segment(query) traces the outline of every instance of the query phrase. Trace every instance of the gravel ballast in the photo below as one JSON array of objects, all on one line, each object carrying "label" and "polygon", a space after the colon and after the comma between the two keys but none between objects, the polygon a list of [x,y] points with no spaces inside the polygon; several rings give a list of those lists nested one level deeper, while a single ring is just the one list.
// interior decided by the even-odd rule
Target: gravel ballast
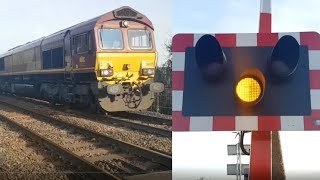
[{"label": "gravel ballast", "polygon": [[41,180],[44,179],[48,180],[55,179],[69,179],[70,171],[67,170],[66,164],[62,162],[60,158],[54,155],[48,150],[44,147],[40,147],[40,145],[28,138],[23,133],[17,132],[0,119],[0,139],[1,137],[0,146],[0,167],[1,179],[37,179]]}]

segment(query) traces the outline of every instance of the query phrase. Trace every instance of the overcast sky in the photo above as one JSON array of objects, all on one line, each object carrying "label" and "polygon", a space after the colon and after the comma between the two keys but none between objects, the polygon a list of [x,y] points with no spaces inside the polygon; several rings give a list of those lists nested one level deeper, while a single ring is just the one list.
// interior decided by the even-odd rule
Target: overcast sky
[{"label": "overcast sky", "polygon": [[[207,0],[185,1],[173,0],[173,34],[182,33],[233,33],[258,32],[258,28],[260,4],[260,0]],[[227,157],[227,145],[236,143],[235,135],[231,132],[173,132],[173,175],[174,179],[196,179],[202,177],[206,177],[209,179],[227,179],[234,180],[236,176],[226,176],[226,168],[228,163],[236,163],[236,157]],[[287,179],[291,180],[306,179],[320,179],[320,157],[318,154],[320,151],[320,132],[281,132],[280,135]],[[320,4],[320,0],[310,0],[306,1],[296,0],[272,0],[272,14],[273,32],[277,32],[320,31],[320,15],[319,10]],[[249,163],[249,159],[245,158],[242,163]],[[246,137],[247,144],[250,142],[250,138]]]},{"label": "overcast sky", "polygon": [[121,6],[128,5],[144,14],[153,22],[155,29],[156,46],[157,46],[159,54],[159,62],[162,63],[166,60],[167,55],[164,46],[165,42],[170,41],[170,35],[172,35],[172,0],[166,0],[93,0],[29,0],[25,1],[1,0],[0,3],[1,10],[0,11],[0,33],[0,54],[11,48],[50,34],[63,29],[113,10]]}]

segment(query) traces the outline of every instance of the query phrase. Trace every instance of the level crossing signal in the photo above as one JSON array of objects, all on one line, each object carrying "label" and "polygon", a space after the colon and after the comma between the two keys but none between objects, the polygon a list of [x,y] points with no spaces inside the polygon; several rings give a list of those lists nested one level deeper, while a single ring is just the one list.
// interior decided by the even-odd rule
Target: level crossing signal
[{"label": "level crossing signal", "polygon": [[[278,126],[275,128],[270,125],[262,130],[284,130],[299,126],[300,129],[293,128],[292,130],[319,129],[315,122],[320,119],[320,90],[320,77],[316,77],[320,74],[320,35],[315,32],[290,32],[286,33],[250,33],[228,34],[176,34],[173,39],[173,121],[177,120],[178,129],[192,130],[193,125],[195,130],[252,130],[259,130],[260,119],[278,119],[271,122]],[[219,128],[215,129],[215,119],[220,122],[224,119],[230,119],[229,128],[223,125]],[[247,122],[242,117],[249,119],[255,119],[254,125]],[[205,119],[206,127],[195,119]],[[299,120],[299,125],[289,123],[298,123]],[[240,125],[243,121],[245,125]]]}]

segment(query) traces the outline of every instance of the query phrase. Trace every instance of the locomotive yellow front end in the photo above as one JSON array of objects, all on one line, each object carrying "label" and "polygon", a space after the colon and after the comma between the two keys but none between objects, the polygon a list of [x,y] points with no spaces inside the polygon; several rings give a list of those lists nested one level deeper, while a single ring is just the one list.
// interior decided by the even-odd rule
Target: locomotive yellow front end
[{"label": "locomotive yellow front end", "polygon": [[101,107],[105,110],[110,112],[117,111],[124,111],[145,110],[151,106],[155,98],[155,93],[161,93],[164,89],[164,85],[158,82],[154,82],[155,71],[157,60],[157,53],[156,51],[152,24],[145,20],[143,21],[145,17],[130,8],[125,8],[114,12],[115,20],[104,22],[98,25],[95,29],[96,44],[97,46],[95,70],[98,82],[98,100]]}]

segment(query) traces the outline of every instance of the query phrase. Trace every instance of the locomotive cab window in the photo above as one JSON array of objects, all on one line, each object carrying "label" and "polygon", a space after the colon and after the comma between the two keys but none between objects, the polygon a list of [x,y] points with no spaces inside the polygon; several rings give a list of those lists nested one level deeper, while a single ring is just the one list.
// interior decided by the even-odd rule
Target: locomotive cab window
[{"label": "locomotive cab window", "polygon": [[5,64],[4,66],[5,62],[4,64],[4,58],[0,58],[0,71],[4,71],[5,69]]},{"label": "locomotive cab window", "polygon": [[145,30],[128,30],[128,35],[130,48],[133,49],[151,49],[152,47],[151,35],[149,31]]},{"label": "locomotive cab window", "polygon": [[74,53],[78,54],[87,52],[89,48],[89,44],[88,35],[87,33],[79,35],[73,37],[73,44],[72,48],[73,46]]},{"label": "locomotive cab window", "polygon": [[117,29],[102,29],[98,32],[100,32],[100,38],[101,48],[104,49],[123,49],[123,39],[121,30]]}]

